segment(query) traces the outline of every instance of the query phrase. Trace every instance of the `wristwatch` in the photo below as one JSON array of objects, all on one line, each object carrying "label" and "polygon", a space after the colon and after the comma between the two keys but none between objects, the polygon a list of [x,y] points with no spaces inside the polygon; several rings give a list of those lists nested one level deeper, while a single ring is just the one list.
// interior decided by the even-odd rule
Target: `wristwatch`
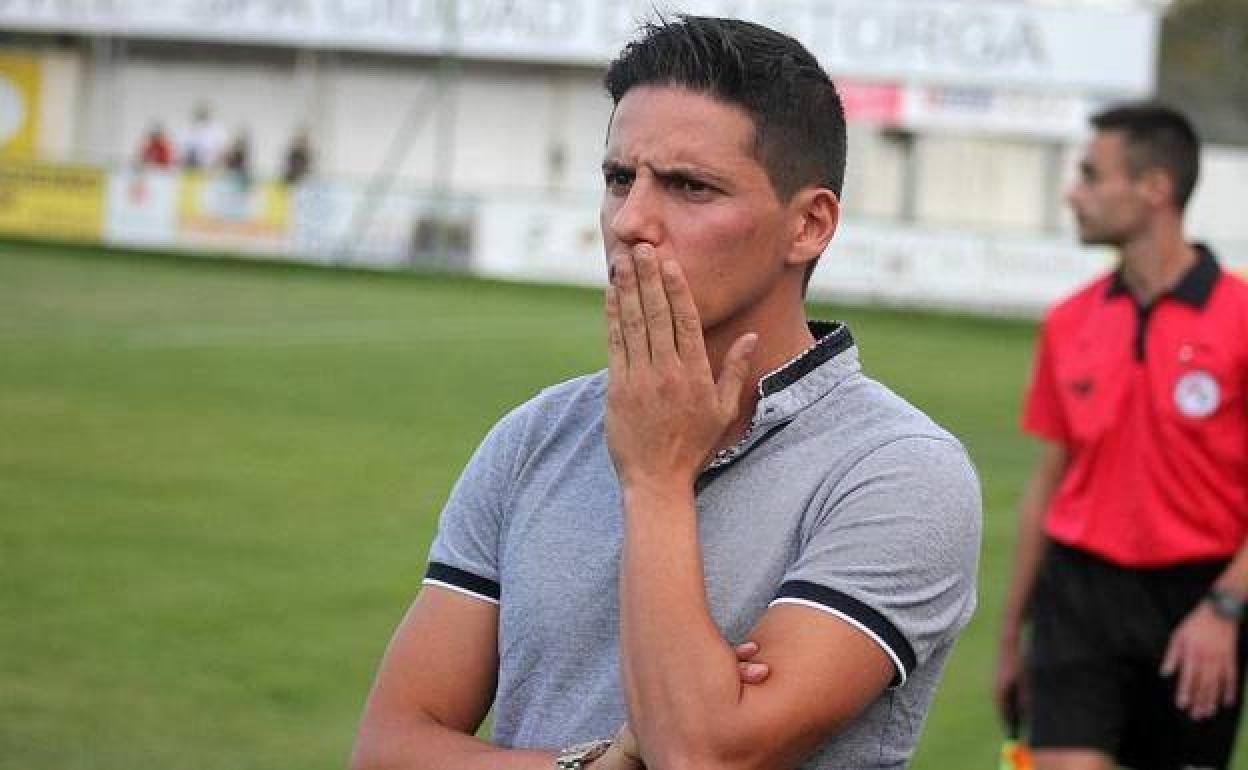
[{"label": "wristwatch", "polygon": [[611,740],[605,739],[599,739],[571,746],[560,751],[555,760],[555,770],[584,770],[590,763],[604,755],[612,744]]},{"label": "wristwatch", "polygon": [[1246,602],[1232,593],[1216,588],[1211,588],[1206,596],[1214,613],[1225,619],[1237,622],[1241,621],[1244,616]]}]

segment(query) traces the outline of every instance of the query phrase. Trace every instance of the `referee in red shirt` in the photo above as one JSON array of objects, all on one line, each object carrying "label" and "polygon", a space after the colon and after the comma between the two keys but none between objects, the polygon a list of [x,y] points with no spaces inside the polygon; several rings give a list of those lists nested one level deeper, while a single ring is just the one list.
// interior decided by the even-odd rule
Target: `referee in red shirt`
[{"label": "referee in red shirt", "polygon": [[1185,240],[1182,215],[1198,176],[1199,140],[1185,116],[1163,106],[1139,104],[1110,108],[1091,119],[1095,130],[1068,195],[1082,242],[1116,247],[1118,267],[1053,307],[1043,323],[1022,425],[1045,444],[1022,500],[1016,558],[1002,626],[995,696],[1003,714],[1011,714],[1021,699],[1037,770],[1184,769],[1226,768],[1239,720],[1245,650],[1242,621],[1248,584],[1248,283],[1222,270],[1209,248]]}]

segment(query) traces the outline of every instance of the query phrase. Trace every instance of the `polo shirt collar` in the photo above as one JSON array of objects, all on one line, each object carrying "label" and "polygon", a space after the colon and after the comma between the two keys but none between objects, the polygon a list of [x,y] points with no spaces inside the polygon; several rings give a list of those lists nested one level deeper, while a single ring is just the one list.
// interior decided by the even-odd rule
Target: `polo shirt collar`
[{"label": "polo shirt collar", "polygon": [[[1197,253],[1197,261],[1183,276],[1173,288],[1160,296],[1173,298],[1198,309],[1203,309],[1210,297],[1221,273],[1221,269],[1211,250],[1204,243],[1198,243],[1193,245]],[[1107,299],[1129,293],[1121,266],[1114,274],[1106,292]]]},{"label": "polo shirt collar", "polygon": [[806,408],[824,396],[847,375],[860,369],[853,338],[848,327],[840,322],[810,321],[808,326],[816,341],[810,348],[761,378],[758,384],[759,399],[745,435],[738,443],[719,452],[707,466],[712,470],[730,464],[784,426]]},{"label": "polo shirt collar", "polygon": [[760,400],[776,393],[796,383],[830,359],[853,346],[853,339],[847,326],[841,322],[816,321],[808,321],[808,327],[816,342],[809,348],[780,367],[763,376],[758,383]]}]

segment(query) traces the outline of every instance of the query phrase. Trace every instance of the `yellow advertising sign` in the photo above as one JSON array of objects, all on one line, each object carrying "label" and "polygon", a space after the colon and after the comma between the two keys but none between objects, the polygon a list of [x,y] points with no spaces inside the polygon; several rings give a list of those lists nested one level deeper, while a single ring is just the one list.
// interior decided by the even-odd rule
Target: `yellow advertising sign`
[{"label": "yellow advertising sign", "polygon": [[96,241],[100,239],[102,231],[106,185],[106,174],[100,169],[83,166],[61,166],[21,163],[2,163],[0,167],[0,233],[58,239]]},{"label": "yellow advertising sign", "polygon": [[40,66],[37,57],[10,52],[0,52],[0,160],[32,160],[35,156],[38,127],[40,80]]},{"label": "yellow advertising sign", "polygon": [[290,200],[286,185],[271,181],[252,181],[228,172],[209,174],[183,173],[179,197],[178,214],[179,235],[181,239],[203,244],[229,247],[250,245],[265,249],[279,248],[289,236]]}]

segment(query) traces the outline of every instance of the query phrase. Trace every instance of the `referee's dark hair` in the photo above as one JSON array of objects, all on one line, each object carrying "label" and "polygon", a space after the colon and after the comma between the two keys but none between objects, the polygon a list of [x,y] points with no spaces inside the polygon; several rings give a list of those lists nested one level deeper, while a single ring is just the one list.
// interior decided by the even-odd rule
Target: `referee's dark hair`
[{"label": "referee's dark hair", "polygon": [[846,156],[846,131],[842,103],[833,83],[810,52],[795,39],[758,24],[733,19],[680,15],[671,20],[661,18],[642,27],[639,38],[629,43],[608,67],[604,82],[615,106],[631,88],[644,85],[682,86],[744,109],[750,116],[755,129],[755,156],[766,171],[777,196],[786,203],[798,190],[810,186],[826,187],[841,196]]},{"label": "referee's dark hair", "polygon": [[1113,106],[1091,117],[1091,123],[1098,131],[1120,131],[1124,137],[1129,171],[1134,176],[1150,169],[1161,169],[1169,175],[1173,185],[1174,201],[1178,210],[1183,211],[1189,201],[1199,176],[1200,154],[1200,139],[1190,121],[1175,109],[1157,103],[1139,103]]}]

